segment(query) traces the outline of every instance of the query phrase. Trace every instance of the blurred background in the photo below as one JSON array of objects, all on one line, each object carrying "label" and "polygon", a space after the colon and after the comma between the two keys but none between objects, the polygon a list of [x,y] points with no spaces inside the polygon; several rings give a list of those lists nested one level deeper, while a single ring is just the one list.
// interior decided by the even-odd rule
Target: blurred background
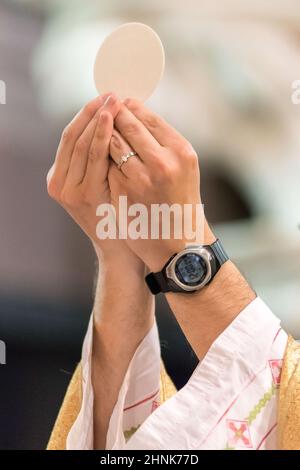
[{"label": "blurred background", "polygon": [[[135,0],[0,0],[0,79],[6,83],[6,105],[0,105],[0,340],[6,341],[7,365],[0,365],[0,449],[41,449],[45,446],[71,374],[80,358],[81,346],[93,302],[94,255],[88,240],[62,210],[47,197],[45,177],[54,157],[61,130],[84,103],[96,94],[92,78],[93,59],[104,37],[117,26],[128,21],[144,22],[158,31],[166,50],[166,73],[159,87],[148,104],[190,139],[199,154],[202,176],[202,194],[207,216],[229,253],[261,296],[282,320],[283,324],[296,338],[300,338],[299,288],[300,284],[300,107],[291,103],[292,82],[300,77],[300,5],[298,0],[208,0],[170,0],[146,2]],[[197,362],[166,306],[164,299],[160,297],[157,310],[163,355],[169,371],[179,388],[185,383]]]}]

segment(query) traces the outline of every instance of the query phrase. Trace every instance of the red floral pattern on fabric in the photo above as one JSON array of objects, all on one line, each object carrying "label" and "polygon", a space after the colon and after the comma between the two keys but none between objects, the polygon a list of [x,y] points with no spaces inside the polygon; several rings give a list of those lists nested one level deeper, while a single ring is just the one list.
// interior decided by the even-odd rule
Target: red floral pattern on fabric
[{"label": "red floral pattern on fabric", "polygon": [[251,439],[249,426],[247,421],[237,420],[226,420],[228,435],[228,443],[231,448],[236,446],[240,447],[253,448],[252,444]]},{"label": "red floral pattern on fabric", "polygon": [[281,372],[283,361],[282,359],[272,359],[267,362],[269,362],[269,366],[271,371],[274,385],[278,386],[280,385],[281,373]]}]

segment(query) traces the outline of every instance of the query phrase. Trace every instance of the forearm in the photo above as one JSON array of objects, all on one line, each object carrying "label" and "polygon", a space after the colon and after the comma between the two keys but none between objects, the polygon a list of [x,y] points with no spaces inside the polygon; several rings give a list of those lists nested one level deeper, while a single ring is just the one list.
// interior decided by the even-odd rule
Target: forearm
[{"label": "forearm", "polygon": [[[192,293],[176,293],[170,292],[166,294],[166,298],[180,326],[199,359],[202,359],[214,341],[229,325],[234,319],[251,301],[255,299],[256,295],[242,275],[236,267],[231,261],[227,261],[220,269],[210,283],[200,290]],[[144,260],[151,272],[159,272],[166,262],[174,253],[178,253],[186,247],[188,242],[181,240],[176,241],[177,247],[172,239],[168,251],[162,249],[154,251],[151,256]],[[205,218],[203,237],[203,245],[211,245],[217,240]]]},{"label": "forearm", "polygon": [[100,260],[100,265],[94,310],[94,331],[92,373],[92,380],[94,391],[94,449],[105,448],[106,437],[110,418],[118,397],[119,391],[129,364],[138,346],[153,325],[154,318],[153,298],[149,294],[144,283],[145,268],[141,262],[133,262],[119,257],[117,263],[110,260]]},{"label": "forearm", "polygon": [[169,304],[187,339],[191,345],[199,359],[203,358],[210,347],[215,340],[244,308],[253,300],[255,299],[256,295],[234,264],[228,260],[221,268],[211,283],[202,290],[192,294],[170,293],[166,295]]}]

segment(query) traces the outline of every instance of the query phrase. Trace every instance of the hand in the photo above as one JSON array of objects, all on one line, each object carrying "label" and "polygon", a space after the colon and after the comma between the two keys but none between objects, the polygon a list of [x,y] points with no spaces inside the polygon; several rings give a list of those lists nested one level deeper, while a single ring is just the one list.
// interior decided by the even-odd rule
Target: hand
[{"label": "hand", "polygon": [[[191,204],[193,208],[201,202],[200,193],[200,177],[196,152],[184,138],[164,121],[138,102],[131,100],[126,100],[115,119],[115,128],[119,131],[114,133],[110,146],[110,153],[115,162],[118,162],[121,155],[131,150],[137,151],[139,157],[133,157],[123,164],[120,172],[115,164],[111,166],[108,177],[113,199],[117,201],[118,195],[128,195],[128,204],[137,203],[145,203],[150,211],[150,204]],[[224,264],[210,284],[192,295],[170,292],[165,295],[170,307],[190,344],[200,360],[202,359],[214,341],[243,309],[255,298],[255,294],[232,262],[228,261]],[[127,243],[132,249],[148,266],[152,271],[159,272],[171,256],[185,247],[190,241],[183,238],[179,240],[172,238],[168,240],[132,239],[128,238]],[[205,219],[202,244],[212,244],[215,238]]]},{"label": "hand", "polygon": [[118,240],[99,240],[96,234],[97,219],[96,210],[99,204],[112,202],[107,178],[109,165],[109,147],[113,129],[113,120],[120,108],[120,103],[114,95],[109,94],[94,99],[81,110],[63,132],[54,163],[47,176],[47,185],[49,195],[65,208],[65,209],[84,231],[93,243],[98,257],[107,259],[113,257],[115,263],[116,253],[120,264],[133,264],[144,273],[144,266],[129,249],[124,241]]},{"label": "hand", "polygon": [[[162,119],[153,113],[137,100],[126,100],[115,118],[115,128],[110,145],[110,155],[117,164],[121,155],[126,154],[133,149],[139,156],[132,157],[118,169],[116,165],[111,165],[108,176],[113,202],[117,204],[120,195],[126,195],[128,199],[128,205],[136,203],[143,203],[151,214],[151,205],[164,203],[169,205],[178,204],[183,208],[185,204],[190,204],[192,224],[195,229],[196,208],[201,207],[200,190],[200,176],[197,155],[190,143]],[[187,240],[183,234],[182,239],[150,239],[127,239],[128,246],[140,257],[151,270],[159,271],[170,257],[175,253],[183,249],[192,240]],[[212,243],[215,239],[205,220],[201,243]]]}]

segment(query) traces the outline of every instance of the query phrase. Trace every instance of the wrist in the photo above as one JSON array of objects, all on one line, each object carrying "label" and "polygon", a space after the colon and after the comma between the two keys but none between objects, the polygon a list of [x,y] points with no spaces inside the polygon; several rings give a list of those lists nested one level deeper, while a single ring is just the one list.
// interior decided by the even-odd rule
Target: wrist
[{"label": "wrist", "polygon": [[138,322],[133,316],[129,317],[124,321],[117,321],[113,320],[107,321],[103,318],[100,322],[94,321],[94,340],[95,344],[101,344],[103,349],[107,351],[106,355],[110,355],[111,359],[117,362],[122,360],[129,355],[132,356],[140,344],[147,335],[153,326],[155,321],[154,313],[149,310],[148,314],[141,317]]},{"label": "wrist", "polygon": [[144,263],[135,255],[129,251],[123,251],[118,254],[117,248],[113,254],[109,255],[98,253],[99,266],[98,283],[94,309],[94,321],[95,333],[100,336],[105,344],[111,344],[114,348],[117,355],[125,350],[129,347],[135,347],[145,335],[153,323],[154,319],[154,298],[148,289],[144,280],[147,273],[147,269]]},{"label": "wrist", "polygon": [[109,249],[101,247],[94,243],[93,244],[98,263],[102,271],[107,272],[112,272],[119,273],[119,278],[124,272],[124,280],[126,280],[125,272],[135,272],[138,274],[143,275],[146,269],[145,264],[126,244],[125,241],[119,240],[113,240],[110,244]]},{"label": "wrist", "polygon": [[[145,296],[140,300],[140,304],[138,310],[135,307],[123,310],[120,310],[120,305],[116,306],[116,311],[111,310],[108,314],[97,315],[97,311],[94,311],[94,344],[102,345],[101,349],[106,351],[106,355],[109,355],[112,361],[122,361],[127,357],[133,355],[139,345],[143,340],[151,329],[155,321],[154,310],[154,297],[145,292]],[[132,291],[131,295],[132,297],[136,294]],[[127,301],[123,300],[124,304]]]},{"label": "wrist", "polygon": [[191,295],[170,292],[165,295],[171,308],[184,333],[196,354],[200,360],[204,357],[210,347],[215,340],[230,324],[256,297],[255,293],[233,263],[228,260],[220,269],[210,284]]},{"label": "wrist", "polygon": [[226,305],[227,313],[232,310],[234,317],[256,298],[256,294],[245,279],[232,261],[228,260],[220,269],[210,283],[202,289],[193,293],[192,295],[188,296],[185,294],[167,293],[166,296],[174,297],[178,296],[186,298],[186,302],[199,302],[199,305],[205,305],[206,307],[202,311],[206,315],[210,312],[222,312],[224,305]]}]

